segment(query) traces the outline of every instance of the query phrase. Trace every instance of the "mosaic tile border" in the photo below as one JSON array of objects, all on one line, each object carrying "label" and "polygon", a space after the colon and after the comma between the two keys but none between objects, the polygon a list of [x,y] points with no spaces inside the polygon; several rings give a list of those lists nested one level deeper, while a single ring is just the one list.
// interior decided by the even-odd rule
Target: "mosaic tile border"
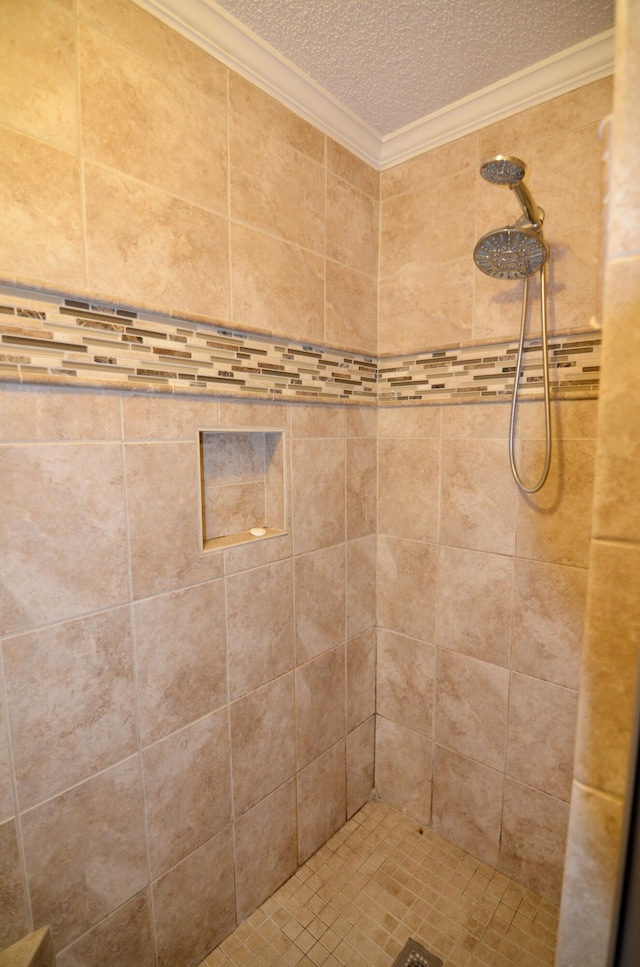
[{"label": "mosaic tile border", "polygon": [[[0,381],[73,385],[173,393],[232,395],[241,397],[374,404],[432,402],[467,402],[501,398],[511,394],[517,354],[517,342],[440,349],[417,354],[379,358],[281,338],[237,331],[226,327],[104,303],[0,286]],[[600,334],[595,332],[555,336],[550,339],[550,367],[553,395],[592,396],[598,391]],[[541,393],[542,363],[539,338],[526,344],[521,387],[523,397],[535,398]]]}]

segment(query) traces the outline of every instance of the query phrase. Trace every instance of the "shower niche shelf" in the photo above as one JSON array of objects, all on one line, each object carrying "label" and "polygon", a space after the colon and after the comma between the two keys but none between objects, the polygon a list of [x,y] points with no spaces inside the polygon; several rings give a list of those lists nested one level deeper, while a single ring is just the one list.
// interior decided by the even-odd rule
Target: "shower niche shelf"
[{"label": "shower niche shelf", "polygon": [[211,551],[272,538],[286,534],[284,430],[269,428],[235,428],[231,429],[199,430],[202,533],[203,551]]}]

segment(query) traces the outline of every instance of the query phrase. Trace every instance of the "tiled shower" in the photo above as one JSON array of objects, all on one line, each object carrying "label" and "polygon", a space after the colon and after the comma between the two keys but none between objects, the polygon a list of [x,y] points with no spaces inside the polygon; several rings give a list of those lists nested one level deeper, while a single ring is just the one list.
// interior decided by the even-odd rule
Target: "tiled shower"
[{"label": "tiled shower", "polygon": [[[505,456],[509,408],[499,387],[462,402],[456,388],[433,383],[419,402],[344,383],[393,357],[410,367],[427,351],[504,352],[517,330],[519,293],[472,270],[473,238],[500,219],[499,198],[476,177],[479,158],[504,149],[527,158],[554,254],[550,279],[551,333],[570,342],[567,370],[597,350],[601,199],[600,121],[611,111],[611,80],[603,79],[380,173],[128,2],[29,0],[2,15],[15,42],[10,74],[17,89],[2,107],[0,151],[10,231],[0,239],[2,420],[2,728],[0,732],[1,947],[50,922],[61,967],[94,963],[98,950],[114,964],[193,964],[245,918],[374,794],[537,893],[559,900],[568,823],[586,587],[596,431],[595,373],[556,390],[554,458],[549,486],[533,499],[518,495]],[[283,534],[204,552],[199,433],[281,439]],[[240,360],[219,340],[204,369],[186,345],[194,331],[228,339],[244,334],[299,353],[237,384]],[[517,431],[523,471],[534,474],[544,446],[539,404],[525,403]],[[257,471],[241,461],[224,499],[240,530],[265,523],[233,486]],[[18,97],[27,80],[38,96]],[[564,174],[578,151],[584,163]]]}]

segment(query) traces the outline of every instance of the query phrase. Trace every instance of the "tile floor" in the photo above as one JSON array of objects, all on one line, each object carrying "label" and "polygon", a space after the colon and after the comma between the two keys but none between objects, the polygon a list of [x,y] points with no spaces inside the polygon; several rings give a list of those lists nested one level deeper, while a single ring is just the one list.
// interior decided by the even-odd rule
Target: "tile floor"
[{"label": "tile floor", "polygon": [[370,801],[288,881],[201,963],[200,967],[260,967],[300,965],[307,967],[390,967],[410,936],[444,961],[445,967],[546,967],[553,964],[557,925],[557,906],[534,893],[386,805]]}]

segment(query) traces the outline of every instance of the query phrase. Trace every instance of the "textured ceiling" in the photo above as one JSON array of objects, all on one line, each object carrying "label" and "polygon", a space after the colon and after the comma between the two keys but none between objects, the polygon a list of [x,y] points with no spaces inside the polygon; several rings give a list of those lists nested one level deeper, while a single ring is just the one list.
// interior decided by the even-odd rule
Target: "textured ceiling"
[{"label": "textured ceiling", "polygon": [[488,0],[216,0],[209,0],[209,6],[222,8],[296,66],[382,138],[541,61],[613,27],[615,0]]}]

